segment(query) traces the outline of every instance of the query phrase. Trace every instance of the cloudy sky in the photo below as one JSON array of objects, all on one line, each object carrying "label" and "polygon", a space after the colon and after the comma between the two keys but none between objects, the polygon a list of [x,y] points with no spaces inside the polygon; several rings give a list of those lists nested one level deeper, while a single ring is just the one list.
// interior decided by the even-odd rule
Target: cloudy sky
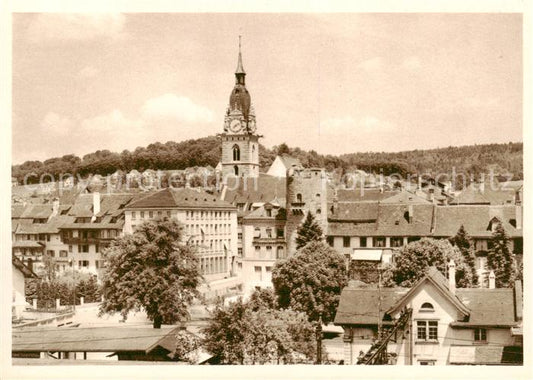
[{"label": "cloudy sky", "polygon": [[82,155],[102,148],[119,152],[156,142],[176,141],[216,134],[222,131],[223,117],[234,82],[238,48],[238,35],[242,34],[243,61],[263,143],[269,147],[282,143],[332,154],[362,151],[395,151],[480,143],[522,141],[522,18],[516,14],[127,14],[34,14],[13,14],[13,163],[34,159],[40,160],[71,153]]}]

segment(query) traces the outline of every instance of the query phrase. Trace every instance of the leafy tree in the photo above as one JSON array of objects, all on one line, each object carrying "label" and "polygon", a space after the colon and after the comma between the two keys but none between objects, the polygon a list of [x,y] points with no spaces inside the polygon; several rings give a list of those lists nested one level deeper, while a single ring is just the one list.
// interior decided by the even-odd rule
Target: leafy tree
[{"label": "leafy tree", "polygon": [[314,322],[317,342],[317,364],[322,362],[322,324],[328,324],[333,321],[340,297],[341,290],[347,283],[347,277],[346,266],[344,258],[329,246],[323,242],[314,241],[299,249],[295,255],[287,260],[278,262],[272,272],[272,280],[278,299],[278,303],[281,308],[288,308],[305,313],[309,321]]},{"label": "leafy tree", "polygon": [[198,354],[198,350],[201,346],[202,343],[199,337],[185,330],[180,330],[176,335],[176,344],[174,354],[174,358],[183,361],[187,362],[191,364],[197,364],[199,358]]},{"label": "leafy tree", "polygon": [[420,279],[425,275],[430,266],[434,266],[445,275],[447,271],[447,264],[452,258],[456,265],[456,285],[459,287],[472,287],[472,282],[473,274],[463,255],[457,247],[452,246],[448,240],[441,239],[424,238],[420,240],[409,244],[396,252],[394,264],[384,268],[383,277],[383,282],[385,286],[392,286],[396,285],[404,287],[411,287]]},{"label": "leafy tree", "polygon": [[309,243],[315,241],[323,241],[323,233],[322,229],[315,219],[312,213],[308,212],[305,220],[303,224],[298,228],[297,232],[296,241],[296,246],[298,250],[303,247]]},{"label": "leafy tree", "polygon": [[490,242],[491,247],[487,254],[487,262],[488,268],[494,271],[496,283],[496,287],[511,287],[517,274],[517,270],[514,255],[509,248],[510,240],[501,222],[498,220],[491,239]]},{"label": "leafy tree", "polygon": [[466,263],[470,268],[472,275],[472,285],[474,286],[478,285],[478,277],[476,274],[475,259],[475,255],[474,246],[472,241],[466,231],[463,225],[461,225],[455,236],[450,239],[450,242],[460,250],[463,256]]},{"label": "leafy tree", "polygon": [[281,155],[279,156],[286,154],[290,154],[290,150],[287,144],[285,143],[281,143],[277,148],[277,155]]},{"label": "leafy tree", "polygon": [[115,239],[103,253],[108,265],[104,274],[102,290],[104,298],[100,308],[100,314],[120,312],[125,319],[130,310],[138,310],[142,307],[146,312],[149,319],[153,321],[154,328],[160,328],[162,323],[171,324],[188,316],[187,308],[198,293],[197,288],[201,278],[197,256],[191,246],[181,243],[182,239],[181,225],[174,219],[166,219],[157,221],[145,221],[133,234]]},{"label": "leafy tree", "polygon": [[272,300],[266,293],[256,294],[249,302],[243,302],[241,298],[227,306],[219,304],[214,311],[209,325],[204,331],[205,337],[204,344],[208,351],[216,355],[223,364],[287,364],[313,360],[315,350],[313,337],[314,327],[308,322],[305,314],[286,309],[280,310],[271,308],[267,305],[256,301],[265,298]]}]

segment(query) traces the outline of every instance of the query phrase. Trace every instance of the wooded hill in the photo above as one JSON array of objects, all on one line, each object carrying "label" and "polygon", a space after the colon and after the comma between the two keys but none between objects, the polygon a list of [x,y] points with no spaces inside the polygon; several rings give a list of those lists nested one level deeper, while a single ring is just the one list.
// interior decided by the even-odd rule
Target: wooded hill
[{"label": "wooded hill", "polygon": [[[345,154],[340,156],[328,155],[321,155],[314,151],[305,151],[298,148],[291,148],[284,144],[268,149],[260,145],[260,164],[264,171],[270,166],[277,154],[289,154],[299,159],[304,166],[325,167],[329,172],[338,169],[344,173],[357,168],[372,173],[388,175],[394,173],[404,175],[417,173],[424,174],[451,173],[454,167],[456,172],[478,177],[482,173],[487,173],[491,170],[496,174],[513,173],[513,179],[523,179],[523,143],[508,143],[506,144],[490,144],[388,153],[384,152],[372,152]],[[220,141],[214,136],[178,142],[170,141],[164,144],[157,142],[144,147],[138,147],[132,152],[125,150],[120,153],[101,150],[86,155],[81,158],[72,154],[40,161],[27,161],[22,164],[12,166],[12,175],[21,184],[27,174],[34,173],[29,183],[37,183],[41,175],[47,173],[58,179],[60,174],[68,173],[85,177],[91,174],[107,175],[119,170],[127,172],[134,169],[141,172],[147,169],[161,170],[182,169],[198,166],[216,166],[221,156],[221,146]]]}]

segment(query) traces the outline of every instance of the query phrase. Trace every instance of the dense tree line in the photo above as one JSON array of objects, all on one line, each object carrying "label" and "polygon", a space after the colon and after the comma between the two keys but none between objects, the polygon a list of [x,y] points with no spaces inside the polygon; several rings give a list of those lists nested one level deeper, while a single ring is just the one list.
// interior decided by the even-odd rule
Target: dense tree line
[{"label": "dense tree line", "polygon": [[[495,174],[512,173],[514,179],[523,179],[523,143],[491,144],[398,152],[393,153],[379,152],[364,152],[340,155],[322,155],[313,150],[306,151],[297,147],[291,148],[284,143],[269,149],[260,145],[260,164],[262,168],[268,168],[278,154],[288,154],[299,159],[305,167],[324,167],[329,171],[338,170],[343,174],[351,170],[359,169],[372,173],[387,175],[396,173],[402,175],[419,173],[436,175],[440,173],[461,173],[478,178],[481,173],[489,173],[491,169]],[[33,174],[28,183],[37,183],[42,174],[51,174],[57,180],[62,172],[85,177],[91,174],[107,175],[119,170],[126,172],[135,169],[141,172],[147,169],[175,170],[198,166],[216,166],[221,156],[221,142],[215,135],[181,142],[154,143],[144,147],[138,147],[133,151],[125,150],[120,153],[101,150],[86,155],[80,158],[72,154],[48,159],[44,161],[28,161],[12,167],[12,174],[21,184],[26,175]]]}]

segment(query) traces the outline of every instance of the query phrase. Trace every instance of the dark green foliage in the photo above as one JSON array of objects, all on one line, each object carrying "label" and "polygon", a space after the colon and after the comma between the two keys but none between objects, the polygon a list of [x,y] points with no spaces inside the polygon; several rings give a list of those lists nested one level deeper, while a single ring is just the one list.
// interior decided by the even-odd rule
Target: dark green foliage
[{"label": "dark green foliage", "polygon": [[512,287],[517,274],[516,264],[514,255],[509,248],[510,240],[500,221],[498,220],[491,239],[491,247],[487,254],[487,262],[488,268],[494,271],[496,283],[496,287]]},{"label": "dark green foliage", "polygon": [[457,247],[452,246],[448,240],[442,239],[423,238],[419,241],[411,243],[399,250],[395,255],[394,264],[385,268],[383,274],[383,284],[386,286],[394,286],[411,287],[421,278],[425,275],[430,266],[435,266],[444,276],[447,272],[447,264],[452,258],[456,265],[455,277],[457,287],[472,287],[472,282],[473,274],[465,259]]},{"label": "dark green foliage", "polygon": [[125,236],[112,241],[110,246],[104,251],[104,255],[107,260],[107,266],[103,279],[103,289],[104,301],[101,305],[100,314],[120,312],[125,319],[130,310],[138,310],[142,307],[146,311],[148,318],[154,322],[154,328],[159,328],[163,323],[172,324],[188,317],[187,308],[198,294],[197,288],[201,278],[198,260],[197,256],[191,246],[181,243],[182,235],[180,222],[165,219],[160,221],[147,221],[138,227],[134,234]]},{"label": "dark green foliage", "polygon": [[204,345],[207,350],[219,358],[222,364],[290,364],[300,362],[313,362],[315,352],[313,326],[308,322],[305,314],[296,312],[292,310],[280,310],[270,307],[273,300],[272,292],[260,290],[260,294],[253,294],[249,302],[243,302],[241,298],[227,306],[219,304],[212,313],[212,318],[209,325],[204,331],[205,336]]},{"label": "dark green foliage", "polygon": [[470,268],[472,275],[473,273],[472,281],[472,285],[474,286],[478,285],[478,276],[476,275],[475,258],[475,254],[474,245],[472,241],[466,231],[462,224],[455,236],[450,239],[450,242],[460,250],[463,256],[466,263]]},{"label": "dark green foliage", "polygon": [[314,322],[316,327],[317,350],[317,362],[321,363],[322,334],[321,329],[322,324],[328,324],[333,321],[337,309],[341,291],[347,283],[347,277],[346,264],[343,256],[338,253],[325,243],[316,241],[308,244],[302,248],[292,257],[287,260],[278,262],[275,266],[272,273],[272,280],[278,299],[278,305],[282,308],[289,308],[306,314],[309,321]]},{"label": "dark green foliage", "polygon": [[324,237],[323,236],[323,232],[321,228],[315,219],[311,212],[308,212],[305,220],[303,224],[298,228],[297,232],[296,241],[296,246],[298,250],[303,247],[309,243],[315,241],[322,241]]}]

